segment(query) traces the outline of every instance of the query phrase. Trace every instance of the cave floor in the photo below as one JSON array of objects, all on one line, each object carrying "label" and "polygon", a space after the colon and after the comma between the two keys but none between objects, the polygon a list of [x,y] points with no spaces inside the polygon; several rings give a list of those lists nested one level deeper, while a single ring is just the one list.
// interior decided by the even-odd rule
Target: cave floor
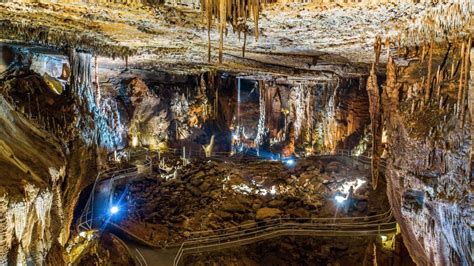
[{"label": "cave floor", "polygon": [[[295,165],[288,165],[279,161],[236,159],[212,161],[195,161],[173,172],[148,175],[117,188],[116,199],[122,197],[127,210],[125,215],[117,218],[115,222],[127,230],[158,246],[167,246],[173,243],[180,243],[189,232],[227,228],[278,217],[297,218],[338,217],[352,217],[372,215],[386,212],[390,208],[384,190],[372,190],[369,178],[370,172],[365,165],[360,165],[347,158],[337,157],[304,157],[296,160]],[[354,189],[352,199],[340,203],[334,199],[339,195],[347,198],[351,185]]]}]

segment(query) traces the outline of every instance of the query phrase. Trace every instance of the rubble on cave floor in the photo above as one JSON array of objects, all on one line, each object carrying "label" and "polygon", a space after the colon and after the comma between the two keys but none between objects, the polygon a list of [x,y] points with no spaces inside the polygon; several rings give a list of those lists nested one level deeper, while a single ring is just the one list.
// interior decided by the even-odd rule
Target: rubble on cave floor
[{"label": "rubble on cave floor", "polygon": [[[197,162],[192,163],[171,174],[153,175],[133,182],[117,191],[117,197],[123,197],[122,205],[127,205],[127,214],[120,222],[121,226],[157,246],[163,246],[173,243],[179,243],[189,232],[221,229],[246,224],[254,224],[260,221],[277,217],[302,218],[360,216],[382,213],[389,209],[388,202],[383,190],[373,191],[370,186],[369,171],[362,165],[354,165],[352,161],[334,157],[321,158],[315,157],[308,157],[298,160],[293,168],[278,161],[248,161],[242,162],[238,160]],[[354,189],[353,200],[339,204],[333,199],[337,195],[347,195],[352,185]]]}]

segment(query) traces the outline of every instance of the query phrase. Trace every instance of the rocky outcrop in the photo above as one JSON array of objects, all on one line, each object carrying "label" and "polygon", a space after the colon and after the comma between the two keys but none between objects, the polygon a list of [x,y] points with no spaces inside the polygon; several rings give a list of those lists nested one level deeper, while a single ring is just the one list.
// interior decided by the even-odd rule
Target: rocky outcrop
[{"label": "rocky outcrop", "polygon": [[[0,132],[1,202],[2,232],[0,236],[0,261],[20,264],[33,263],[39,265],[47,264],[62,265],[68,259],[63,249],[69,239],[74,210],[81,189],[91,182],[107,150],[120,142],[119,132],[112,131],[114,121],[104,116],[102,112],[106,110],[107,104],[98,106],[92,83],[90,55],[73,51],[70,63],[65,56],[58,56],[60,62],[65,62],[61,66],[62,71],[54,70],[55,65],[46,60],[42,63],[35,61],[55,56],[37,56],[26,48],[13,49],[13,58],[0,78],[0,91],[1,125]],[[71,77],[68,73],[68,64],[72,64]],[[44,71],[42,76],[34,71]],[[62,92],[57,86],[61,82]],[[47,73],[49,78],[43,79]]]},{"label": "rocky outcrop", "polygon": [[66,158],[60,146],[45,132],[38,129],[25,118],[14,111],[11,105],[0,95],[0,119],[2,126],[0,130],[0,165],[2,169],[0,176],[2,180],[0,186],[0,264],[6,264],[12,262],[20,264],[28,262],[40,265],[44,263],[52,245],[64,245],[67,237],[60,237],[65,225],[63,215],[63,199],[60,193],[60,186],[66,174]]}]

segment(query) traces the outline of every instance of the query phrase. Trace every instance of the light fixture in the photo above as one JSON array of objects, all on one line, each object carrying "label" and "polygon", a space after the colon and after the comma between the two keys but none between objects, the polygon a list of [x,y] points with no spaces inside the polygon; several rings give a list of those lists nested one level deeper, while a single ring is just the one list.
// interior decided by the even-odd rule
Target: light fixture
[{"label": "light fixture", "polygon": [[383,242],[387,241],[387,236],[383,235],[381,235],[381,239]]},{"label": "light fixture", "polygon": [[85,231],[81,231],[79,234],[80,237],[85,238],[87,235]]},{"label": "light fixture", "polygon": [[118,213],[119,209],[118,206],[113,206],[110,208],[110,212],[112,215]]},{"label": "light fixture", "polygon": [[138,146],[138,138],[135,134],[132,138],[132,147],[134,147],[134,148]]},{"label": "light fixture", "polygon": [[295,159],[291,158],[287,159],[284,159],[283,162],[288,166],[294,166],[296,162],[295,163]]},{"label": "light fixture", "polygon": [[346,199],[346,198],[340,195],[338,195],[333,198],[339,203],[343,203]]}]

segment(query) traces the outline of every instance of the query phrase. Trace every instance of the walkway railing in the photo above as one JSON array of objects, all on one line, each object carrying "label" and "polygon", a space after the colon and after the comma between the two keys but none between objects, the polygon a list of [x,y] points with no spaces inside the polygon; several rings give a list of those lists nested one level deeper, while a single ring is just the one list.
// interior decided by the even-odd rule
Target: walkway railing
[{"label": "walkway railing", "polygon": [[[174,265],[178,266],[184,254],[216,250],[226,248],[239,246],[259,241],[270,238],[287,235],[298,236],[364,236],[394,233],[396,230],[396,222],[393,222],[392,210],[385,212],[386,213],[371,216],[361,217],[321,218],[280,218],[263,221],[256,223],[218,230],[194,232],[190,235],[202,235],[197,237],[192,237],[182,243],[174,260]],[[214,234],[219,233],[215,235],[206,236],[206,234]]]},{"label": "walkway railing", "polygon": [[[382,214],[365,217],[321,218],[280,218],[228,228],[216,230],[191,232],[191,238],[183,242],[175,259],[175,265],[177,265],[184,253],[188,253],[240,245],[282,235],[298,235],[353,236],[378,234],[391,232],[395,230],[395,223],[391,222],[392,218],[391,210]],[[126,169],[113,169],[99,174],[96,179],[92,191],[77,225],[78,230],[89,230],[93,228],[94,214],[94,193],[98,183],[106,181],[112,182],[112,189],[114,181],[134,177],[140,174],[138,168],[134,166]],[[328,152],[313,154],[313,156],[341,156],[350,158],[363,164],[370,164],[372,159],[370,154],[355,155],[351,150],[338,150],[334,152]],[[161,156],[168,154],[180,155],[184,158],[194,157],[205,158],[204,152],[179,149],[168,149],[163,152],[152,152]],[[152,162],[148,151],[140,151],[133,153],[128,153],[128,159],[145,155],[147,159],[143,167],[151,170]],[[229,159],[230,153],[226,152],[214,152],[209,159]],[[385,170],[385,163],[381,161],[381,170]]]},{"label": "walkway railing", "polygon": [[89,230],[93,229],[93,223],[96,218],[94,215],[94,195],[96,191],[97,184],[108,181],[113,190],[109,192],[112,197],[114,193],[115,184],[114,183],[119,180],[126,179],[138,176],[140,174],[144,174],[151,170],[152,166],[152,162],[151,158],[147,155],[143,167],[145,171],[140,173],[140,169],[136,166],[131,167],[123,169],[110,169],[106,171],[102,172],[98,174],[94,183],[91,193],[89,197],[82,213],[78,220],[76,227],[78,231]]},{"label": "walkway railing", "polygon": [[[159,151],[151,151],[148,153],[158,155],[161,157],[163,157],[170,154],[180,156],[187,159],[198,158],[202,159],[206,158],[211,159],[229,159],[233,156],[242,155],[264,159],[271,159],[264,156],[259,156],[258,152],[254,151],[247,151],[244,153],[236,153],[234,154],[230,152],[212,152],[212,157],[206,157],[204,151],[200,150],[196,150],[175,148],[169,148]],[[356,154],[350,150],[344,149],[339,149],[335,151],[319,152],[310,155],[313,156],[325,157],[328,156],[341,156],[348,157],[360,163],[367,164],[371,164],[372,160],[372,157],[370,153],[366,154]],[[380,163],[380,170],[384,171],[386,167],[385,161],[382,159]],[[278,159],[276,155],[272,159]],[[130,153],[130,156],[133,156],[133,153]],[[143,153],[143,151],[139,151],[139,153]]]}]

